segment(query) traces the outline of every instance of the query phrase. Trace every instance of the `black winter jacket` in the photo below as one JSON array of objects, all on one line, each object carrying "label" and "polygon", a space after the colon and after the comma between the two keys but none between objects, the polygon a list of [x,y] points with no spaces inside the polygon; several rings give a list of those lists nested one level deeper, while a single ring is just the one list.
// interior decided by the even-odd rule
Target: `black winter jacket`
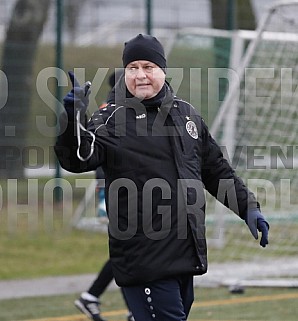
[{"label": "black winter jacket", "polygon": [[106,179],[106,199],[109,218],[109,247],[115,280],[119,286],[140,284],[180,274],[204,274],[207,270],[207,251],[205,235],[205,205],[204,188],[242,218],[246,217],[248,208],[255,208],[259,207],[253,194],[249,191],[224,158],[219,147],[211,136],[204,121],[190,104],[174,96],[166,84],[161,105],[156,102],[146,107],[135,98],[127,98],[124,82],[122,78],[116,86],[107,107],[94,113],[87,125],[88,132],[81,131],[80,155],[89,159],[81,160],[77,157],[77,142],[75,121],[68,120],[65,113],[61,118],[61,128],[64,129],[58,137],[55,150],[62,167],[69,171],[76,172],[95,170],[98,166],[102,166]]}]

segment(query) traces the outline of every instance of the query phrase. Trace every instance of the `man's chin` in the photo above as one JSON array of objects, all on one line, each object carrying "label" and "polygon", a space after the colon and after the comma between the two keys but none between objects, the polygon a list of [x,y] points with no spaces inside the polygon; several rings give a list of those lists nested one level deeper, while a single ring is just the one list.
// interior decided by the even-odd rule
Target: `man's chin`
[{"label": "man's chin", "polygon": [[136,93],[136,97],[141,100],[146,100],[151,98],[155,96],[156,95],[151,93],[145,92],[138,92],[140,93]]},{"label": "man's chin", "polygon": [[143,100],[149,99],[147,98],[148,96],[144,94],[137,94],[136,97],[140,100],[142,101]]}]

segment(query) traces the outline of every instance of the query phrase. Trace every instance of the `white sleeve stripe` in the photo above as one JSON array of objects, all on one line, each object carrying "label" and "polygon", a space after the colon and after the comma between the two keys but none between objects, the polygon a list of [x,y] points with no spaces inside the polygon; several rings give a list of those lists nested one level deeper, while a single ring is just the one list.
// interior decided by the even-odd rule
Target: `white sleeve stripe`
[{"label": "white sleeve stripe", "polygon": [[120,105],[122,106],[117,107],[111,114],[104,123],[100,125],[96,128],[94,132],[95,132],[103,126],[107,125],[107,124],[109,121],[113,116],[120,108],[124,108],[124,106]]}]

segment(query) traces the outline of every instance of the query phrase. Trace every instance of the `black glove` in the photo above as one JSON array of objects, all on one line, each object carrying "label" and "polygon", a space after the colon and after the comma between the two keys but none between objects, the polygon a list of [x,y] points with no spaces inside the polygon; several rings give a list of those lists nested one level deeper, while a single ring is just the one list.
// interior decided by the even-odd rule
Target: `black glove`
[{"label": "black glove", "polygon": [[91,92],[91,88],[90,90],[91,83],[87,82],[81,87],[74,74],[72,71],[68,72],[71,81],[72,83],[73,89],[65,96],[63,100],[65,109],[67,112],[69,116],[74,117],[77,113],[77,111],[79,111],[81,116],[84,116],[86,112],[89,102],[89,96]]},{"label": "black glove", "polygon": [[269,225],[262,214],[261,213],[259,209],[254,209],[248,211],[245,221],[249,228],[251,233],[254,237],[256,239],[258,239],[258,231],[261,232],[262,236],[261,235],[260,245],[265,248],[268,243],[268,239]]}]

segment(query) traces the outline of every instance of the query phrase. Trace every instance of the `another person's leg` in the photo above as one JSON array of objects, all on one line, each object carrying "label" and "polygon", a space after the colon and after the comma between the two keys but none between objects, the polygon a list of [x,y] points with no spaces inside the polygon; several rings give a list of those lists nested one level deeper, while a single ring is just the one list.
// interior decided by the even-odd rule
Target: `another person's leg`
[{"label": "another person's leg", "polygon": [[100,314],[100,310],[99,307],[100,303],[98,299],[103,293],[106,289],[109,284],[113,279],[113,274],[110,260],[108,260],[100,271],[97,277],[90,287],[88,291],[82,293],[79,299],[75,301],[75,305],[79,310],[85,314],[94,321],[104,321]]},{"label": "another person's leg", "polygon": [[193,289],[193,276],[181,276],[183,277],[172,278],[151,282],[145,285],[125,287],[123,289],[129,308],[132,312],[136,321],[150,321],[154,320],[159,321],[186,321],[194,298]]},{"label": "another person's leg", "polygon": [[113,279],[114,277],[113,275],[111,262],[112,261],[108,260],[98,274],[97,278],[94,281],[87,292],[92,295],[98,298],[101,296]]}]

